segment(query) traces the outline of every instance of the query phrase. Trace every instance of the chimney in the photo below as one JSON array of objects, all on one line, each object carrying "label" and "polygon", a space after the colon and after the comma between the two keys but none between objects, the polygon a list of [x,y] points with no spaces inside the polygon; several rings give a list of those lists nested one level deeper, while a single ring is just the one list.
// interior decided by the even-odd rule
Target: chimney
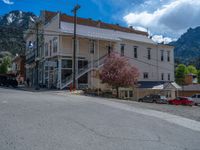
[{"label": "chimney", "polygon": [[129,26],[130,29],[133,29],[133,26]]},{"label": "chimney", "polygon": [[98,22],[97,24],[97,28],[98,26],[100,29],[101,25],[101,20],[96,21]]}]

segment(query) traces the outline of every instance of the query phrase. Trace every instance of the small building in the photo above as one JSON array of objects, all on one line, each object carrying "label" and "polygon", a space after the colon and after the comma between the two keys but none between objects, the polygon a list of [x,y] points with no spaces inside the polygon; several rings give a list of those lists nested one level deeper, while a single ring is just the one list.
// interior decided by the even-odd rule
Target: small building
[{"label": "small building", "polygon": [[183,96],[190,97],[195,94],[200,94],[200,84],[192,84],[188,85],[182,86],[182,90],[178,92],[179,97],[180,96]]},{"label": "small building", "polygon": [[155,81],[147,81],[143,82],[138,82],[138,87],[134,93],[136,93],[136,99],[134,100],[138,100],[138,99],[151,94],[158,94],[164,96],[166,96],[167,99],[172,99],[178,96],[177,94],[178,94],[181,89],[181,87],[177,84],[175,82],[171,82]]},{"label": "small building", "polygon": [[185,85],[196,84],[198,83],[197,76],[197,75],[190,73],[191,74],[187,74],[185,77],[184,81]]},{"label": "small building", "polygon": [[15,57],[12,61],[12,70],[11,72],[17,76],[18,85],[19,84],[23,84],[25,80],[25,56],[21,55],[19,55]]}]

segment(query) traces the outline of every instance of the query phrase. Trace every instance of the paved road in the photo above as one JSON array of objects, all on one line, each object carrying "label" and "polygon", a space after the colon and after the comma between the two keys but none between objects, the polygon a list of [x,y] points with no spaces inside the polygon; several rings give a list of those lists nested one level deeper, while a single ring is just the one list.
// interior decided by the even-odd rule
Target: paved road
[{"label": "paved road", "polygon": [[4,89],[0,89],[0,150],[200,150],[200,122],[154,111],[109,101],[99,98],[94,98],[74,95],[60,96],[52,92],[44,92],[36,93]]}]

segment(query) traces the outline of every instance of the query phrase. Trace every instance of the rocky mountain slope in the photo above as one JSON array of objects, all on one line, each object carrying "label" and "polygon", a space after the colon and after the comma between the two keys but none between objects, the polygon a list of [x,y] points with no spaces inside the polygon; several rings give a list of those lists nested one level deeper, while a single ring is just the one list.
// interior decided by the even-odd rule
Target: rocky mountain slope
[{"label": "rocky mountain slope", "polygon": [[0,54],[3,53],[5,53],[5,51],[9,52],[13,55],[15,55],[17,53],[23,53],[25,50],[25,43],[23,39],[23,31],[27,29],[28,27],[29,21],[33,21],[37,18],[36,17],[33,13],[29,12],[24,12],[16,10],[17,11],[12,11],[5,15],[0,17]]},{"label": "rocky mountain slope", "polygon": [[188,29],[186,33],[185,33],[175,42],[169,44],[175,46],[175,51],[174,49],[175,54],[175,58],[182,63],[187,64],[196,64],[200,57],[200,27],[197,27],[193,29],[192,28]]}]

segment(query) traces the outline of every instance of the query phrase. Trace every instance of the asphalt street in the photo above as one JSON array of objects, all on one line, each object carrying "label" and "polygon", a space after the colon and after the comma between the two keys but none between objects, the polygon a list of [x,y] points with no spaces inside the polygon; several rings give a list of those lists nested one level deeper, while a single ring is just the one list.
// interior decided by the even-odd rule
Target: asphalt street
[{"label": "asphalt street", "polygon": [[0,150],[200,150],[200,122],[158,111],[141,108],[137,108],[132,105],[128,105],[117,102],[109,101],[102,98],[98,98],[74,95],[68,94],[64,96],[53,92],[31,92],[0,88]]}]

